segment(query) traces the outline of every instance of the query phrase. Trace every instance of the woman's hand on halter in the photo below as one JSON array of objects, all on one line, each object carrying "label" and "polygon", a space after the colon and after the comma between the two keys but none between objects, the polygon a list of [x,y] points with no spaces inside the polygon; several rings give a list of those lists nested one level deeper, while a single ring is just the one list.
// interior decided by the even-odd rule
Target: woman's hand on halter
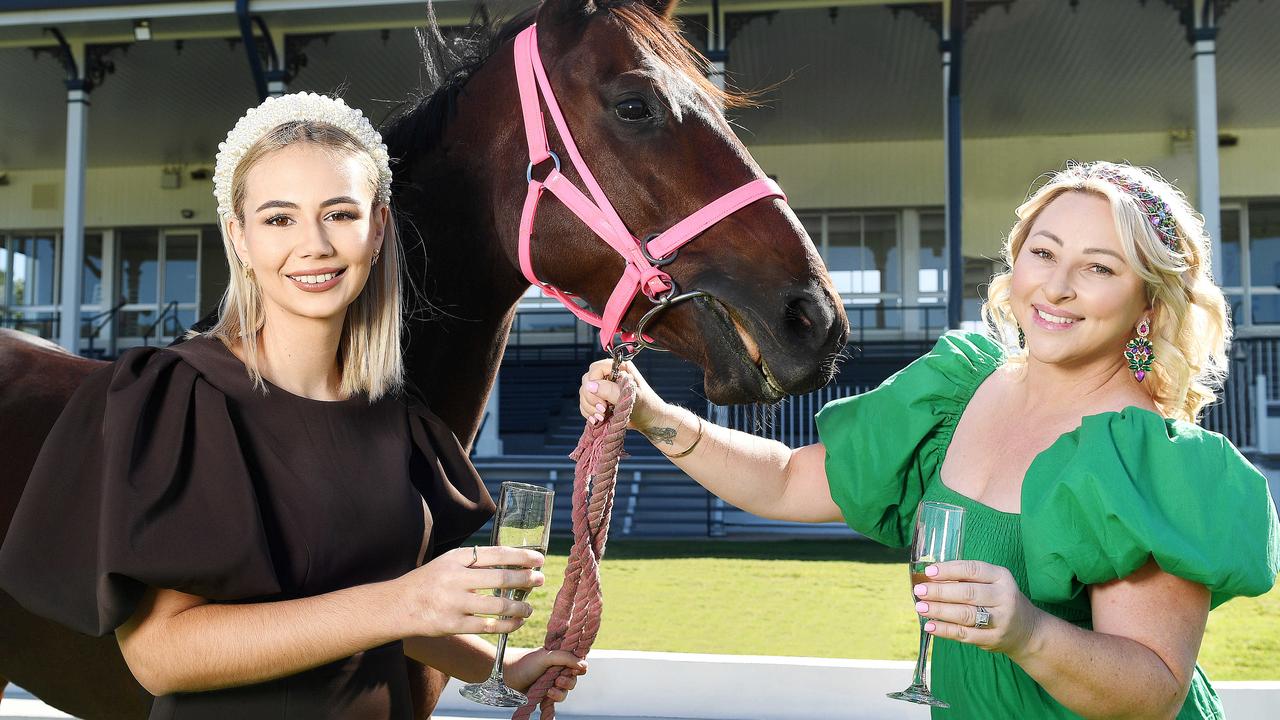
[{"label": "woman's hand on halter", "polygon": [[545,576],[538,570],[546,560],[542,554],[531,550],[508,547],[464,547],[447,552],[391,582],[402,608],[403,636],[441,637],[445,635],[487,633],[509,633],[519,628],[532,613],[532,606],[526,603],[495,596],[487,590],[529,588],[543,585]]},{"label": "woman's hand on halter", "polygon": [[[607,409],[618,402],[621,396],[621,390],[618,384],[609,380],[612,370],[613,359],[604,359],[592,363],[582,378],[579,395],[580,413],[591,424],[602,422]],[[636,385],[636,395],[628,427],[632,429],[641,429],[648,426],[664,402],[652,389],[630,361],[621,364],[620,372],[629,375]]]},{"label": "woman's hand on halter", "polygon": [[[929,565],[925,571],[932,581],[915,586],[913,591],[917,598],[917,613],[928,620],[924,629],[935,636],[975,645],[989,651],[1015,655],[1026,647],[1034,635],[1039,618],[1043,615],[1019,589],[1008,568],[974,560],[958,560]],[[991,620],[986,628],[975,628],[978,607],[989,610]]]},{"label": "woman's hand on halter", "polygon": [[506,652],[503,671],[504,679],[507,685],[521,692],[527,692],[530,687],[549,668],[560,666],[568,668],[572,675],[558,677],[554,686],[547,691],[547,697],[555,702],[561,702],[565,700],[569,691],[576,687],[577,677],[587,672],[587,661],[578,658],[570,652],[558,650],[554,651],[542,649],[524,650],[509,648]]}]

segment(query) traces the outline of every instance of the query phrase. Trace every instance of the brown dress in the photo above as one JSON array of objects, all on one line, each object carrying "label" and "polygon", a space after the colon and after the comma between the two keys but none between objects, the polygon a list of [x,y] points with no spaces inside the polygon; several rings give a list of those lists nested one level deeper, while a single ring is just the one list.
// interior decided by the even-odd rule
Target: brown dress
[{"label": "brown dress", "polygon": [[[370,404],[365,396],[330,403],[299,397],[269,384],[267,396],[253,389],[243,364],[219,340],[200,337],[170,348],[136,348],[87,378],[70,401],[45,442],[0,551],[0,586],[28,609],[89,635],[109,634],[128,619],[148,586],[178,590],[222,603],[250,603],[306,597],[397,577],[463,541],[491,517],[494,505],[454,434],[411,391]],[[150,718],[270,720],[327,718],[398,719],[412,716],[402,644],[397,641],[299,674],[264,683],[209,692],[163,696],[155,701]]]}]

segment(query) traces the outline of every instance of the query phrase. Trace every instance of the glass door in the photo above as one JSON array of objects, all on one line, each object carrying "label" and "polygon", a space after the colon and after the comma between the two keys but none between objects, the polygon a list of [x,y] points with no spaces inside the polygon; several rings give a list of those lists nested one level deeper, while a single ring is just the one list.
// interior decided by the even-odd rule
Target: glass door
[{"label": "glass door", "polygon": [[126,303],[119,317],[117,347],[121,349],[138,345],[166,345],[195,322],[199,299],[200,229],[187,228],[166,230],[148,228],[119,230],[118,269],[119,294]]}]

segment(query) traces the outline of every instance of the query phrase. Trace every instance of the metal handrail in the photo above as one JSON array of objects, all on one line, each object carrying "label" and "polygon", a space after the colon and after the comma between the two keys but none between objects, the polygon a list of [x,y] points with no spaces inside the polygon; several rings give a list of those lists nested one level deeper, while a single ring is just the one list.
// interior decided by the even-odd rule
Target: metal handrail
[{"label": "metal handrail", "polygon": [[175,300],[169,302],[163,309],[155,321],[142,334],[143,342],[144,346],[148,345],[149,340],[157,327],[159,327],[172,313],[176,319],[176,309],[180,302]]},{"label": "metal handrail", "polygon": [[[128,304],[127,298],[122,296],[114,307],[81,319],[82,323],[91,323],[87,353],[91,356],[95,354],[94,342],[99,337],[101,332],[108,324],[112,324],[123,307]],[[101,320],[96,324],[92,323]]]}]

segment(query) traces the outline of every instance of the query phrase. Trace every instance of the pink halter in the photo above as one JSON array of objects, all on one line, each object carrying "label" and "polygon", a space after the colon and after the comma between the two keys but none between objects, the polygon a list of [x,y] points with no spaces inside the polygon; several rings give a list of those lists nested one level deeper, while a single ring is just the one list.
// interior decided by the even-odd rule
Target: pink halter
[{"label": "pink halter", "polygon": [[[535,24],[522,31],[514,40],[515,67],[530,159],[527,171],[529,186],[520,222],[519,259],[525,278],[559,301],[580,319],[600,329],[599,342],[606,351],[618,349],[631,355],[646,347],[657,349],[643,331],[648,322],[658,312],[684,300],[707,295],[699,291],[680,294],[674,281],[661,267],[675,260],[678,249],[724,218],[758,200],[775,197],[787,201],[783,192],[773,180],[756,179],[730,192],[661,233],[642,240],[635,237],[620,218],[580,156],[552,90],[539,54]],[[539,280],[532,267],[531,242],[538,202],[544,189],[549,191],[625,259],[626,267],[601,316],[573,303],[574,295]],[[545,102],[571,161],[594,199],[588,198],[560,172],[560,158],[549,149],[539,95]],[[632,332],[621,331],[621,321],[641,290],[655,304]],[[533,179],[533,168],[549,159],[555,164],[544,180]]]}]

